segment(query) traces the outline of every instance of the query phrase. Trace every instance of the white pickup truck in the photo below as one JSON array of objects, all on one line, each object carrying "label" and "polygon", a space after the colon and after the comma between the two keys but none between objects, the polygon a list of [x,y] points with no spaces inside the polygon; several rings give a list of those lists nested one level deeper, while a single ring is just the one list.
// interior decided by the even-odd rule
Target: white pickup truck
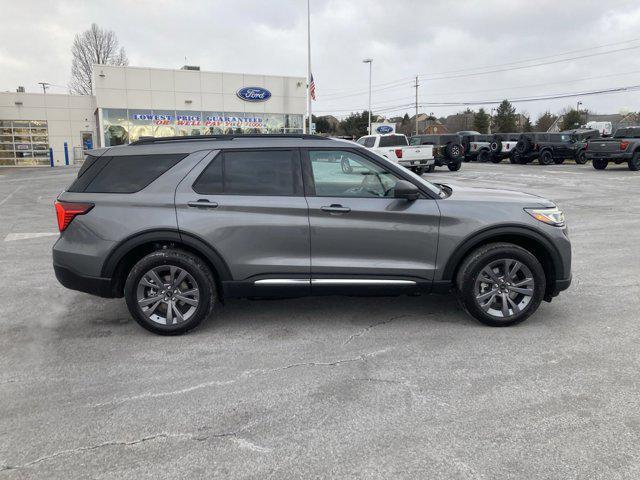
[{"label": "white pickup truck", "polygon": [[392,134],[380,134],[363,136],[357,140],[357,143],[379,155],[387,158],[392,161],[413,171],[419,175],[426,171],[432,172],[435,166],[435,162],[432,145],[409,146],[408,138],[402,134],[390,133]]}]

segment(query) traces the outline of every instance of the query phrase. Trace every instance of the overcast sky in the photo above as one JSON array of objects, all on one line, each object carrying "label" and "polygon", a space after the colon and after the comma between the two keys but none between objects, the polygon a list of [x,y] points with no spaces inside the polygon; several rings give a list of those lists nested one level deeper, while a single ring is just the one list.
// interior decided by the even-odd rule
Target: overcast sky
[{"label": "overcast sky", "polygon": [[[419,101],[428,103],[485,101],[581,92],[640,85],[640,1],[577,1],[515,0],[489,1],[311,0],[312,61],[318,99],[313,112],[342,114],[367,108],[368,68],[361,59],[373,57],[373,110],[388,115],[412,111],[415,93],[412,77],[420,75]],[[202,70],[306,76],[306,0],[206,1],[139,0],[135,1],[60,1],[0,0],[0,91],[8,91],[22,84],[30,92],[39,91],[39,80],[53,83],[50,93],[66,93],[71,63],[70,51],[74,35],[96,22],[102,27],[114,30],[129,55],[130,65],[177,68],[186,63],[201,66]],[[582,100],[583,107],[598,113],[640,110],[640,90],[630,92],[516,104],[519,111],[530,113],[533,120],[546,109],[557,112]],[[439,116],[464,110],[465,106],[423,106],[419,110]],[[585,57],[567,61],[558,61],[573,57]]]}]

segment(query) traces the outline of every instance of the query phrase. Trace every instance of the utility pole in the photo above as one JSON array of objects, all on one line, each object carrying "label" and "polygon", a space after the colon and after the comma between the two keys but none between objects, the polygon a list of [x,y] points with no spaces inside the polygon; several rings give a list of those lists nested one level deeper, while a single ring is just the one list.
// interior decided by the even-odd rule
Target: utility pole
[{"label": "utility pole", "polygon": [[371,127],[371,100],[372,78],[372,64],[373,60],[372,58],[368,58],[363,60],[363,63],[368,63],[369,65],[369,88],[368,111],[368,134],[370,135],[372,134]]},{"label": "utility pole", "polygon": [[417,135],[419,134],[418,129],[418,86],[419,88],[418,80],[418,76],[416,76],[415,79],[415,134]]},{"label": "utility pole", "polygon": [[50,84],[46,82],[37,82],[42,86],[43,90],[43,94],[47,95],[46,94],[46,91],[48,87],[49,89]]}]

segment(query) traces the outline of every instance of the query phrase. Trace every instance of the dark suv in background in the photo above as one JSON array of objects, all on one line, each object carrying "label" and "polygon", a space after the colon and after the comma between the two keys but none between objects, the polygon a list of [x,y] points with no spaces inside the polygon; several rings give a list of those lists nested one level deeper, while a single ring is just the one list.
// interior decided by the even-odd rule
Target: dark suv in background
[{"label": "dark suv in background", "polygon": [[586,153],[585,155],[586,142],[577,138],[575,134],[570,132],[552,133],[544,133],[533,132],[521,134],[515,148],[514,157],[514,163],[525,164],[530,163],[537,158],[540,165],[548,165],[561,164],[567,159],[573,159],[583,164],[586,160]]},{"label": "dark suv in background", "polygon": [[[569,286],[571,278],[571,249],[562,212],[549,200],[520,192],[434,184],[352,142],[312,136],[221,136],[142,139],[129,145],[93,150],[69,188],[59,195],[55,205],[61,235],[52,249],[56,277],[66,287],[106,297],[125,297],[130,313],[141,326],[159,334],[179,334],[193,328],[216,311],[217,301],[233,297],[281,297],[310,295],[389,295],[457,291],[464,310],[488,325],[503,326],[519,323],[534,313],[543,299],[547,301]],[[346,160],[350,168],[341,168]]]},{"label": "dark suv in background", "polygon": [[424,135],[414,135],[409,140],[410,145],[418,146],[419,145],[432,145],[435,162],[435,166],[447,166],[450,171],[459,171],[464,157],[464,149],[461,142],[461,138],[455,134],[429,135]]}]

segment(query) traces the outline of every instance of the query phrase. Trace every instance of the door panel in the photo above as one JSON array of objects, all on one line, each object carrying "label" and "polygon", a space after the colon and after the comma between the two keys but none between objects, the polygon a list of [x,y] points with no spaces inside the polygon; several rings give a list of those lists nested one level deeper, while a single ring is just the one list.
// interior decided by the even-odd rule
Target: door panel
[{"label": "door panel", "polygon": [[[208,183],[204,180],[217,162],[222,162],[225,156],[221,154],[209,162],[210,157],[199,164],[180,184],[176,192],[176,210],[179,229],[202,238],[216,250],[226,262],[235,281],[242,281],[263,275],[270,275],[278,277],[299,276],[309,277],[310,269],[308,208],[305,198],[301,194],[301,177],[293,195],[247,195],[245,182],[243,195],[227,194],[222,186],[213,195],[205,192],[217,190],[213,185],[221,174],[209,175]],[[244,178],[251,179],[237,170],[228,168],[233,171],[231,182],[242,183]],[[296,150],[286,151],[298,165],[294,175],[300,175],[298,154]],[[261,172],[259,165],[253,173],[258,179],[273,172]],[[192,187],[197,180],[208,187],[200,189],[199,194]],[[265,187],[272,188],[276,182],[272,181]]]},{"label": "door panel", "polygon": [[307,195],[311,233],[311,266],[312,278],[326,278],[332,275],[341,277],[350,276],[417,278],[421,280],[432,280],[435,268],[440,214],[436,201],[428,198],[411,201],[393,198],[393,192],[389,190],[400,177],[368,159],[354,152],[346,151],[309,150],[305,161],[314,183],[313,195]]}]

